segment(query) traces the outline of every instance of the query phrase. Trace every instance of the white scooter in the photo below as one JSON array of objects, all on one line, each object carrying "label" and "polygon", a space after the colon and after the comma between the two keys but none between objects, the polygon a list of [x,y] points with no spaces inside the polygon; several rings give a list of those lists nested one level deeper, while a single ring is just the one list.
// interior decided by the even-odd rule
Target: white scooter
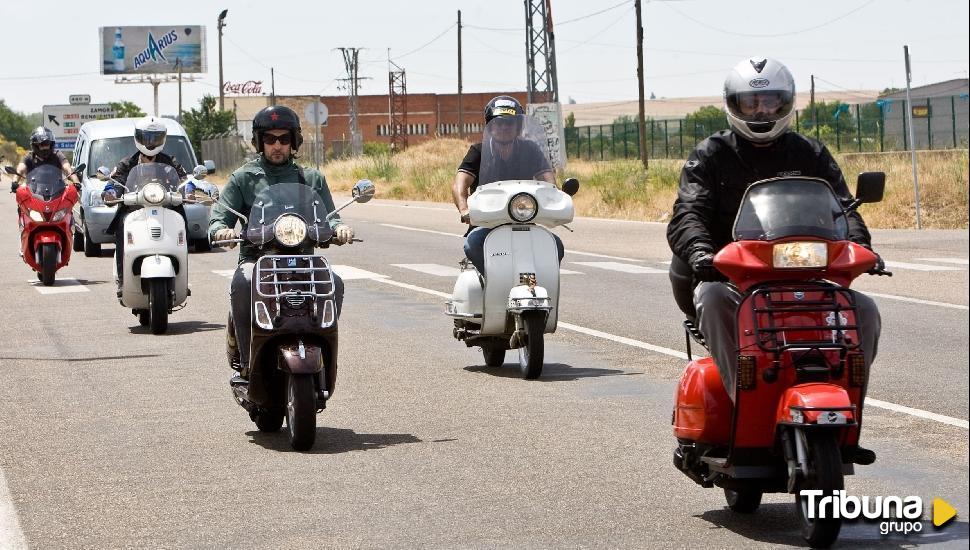
[{"label": "white scooter", "polygon": [[[122,284],[119,296],[120,305],[132,309],[142,326],[149,326],[152,334],[162,334],[168,329],[168,314],[182,308],[190,292],[188,286],[188,250],[185,219],[172,208],[205,200],[195,200],[194,195],[183,197],[177,172],[170,166],[158,163],[137,164],[130,172],[125,185],[113,182],[127,191],[119,199],[104,201],[107,205],[121,204],[139,208],[127,214],[116,231],[122,231],[125,239]],[[98,171],[101,177],[107,177],[107,168],[101,167]],[[117,263],[113,262],[113,275],[118,280]]]},{"label": "white scooter", "polygon": [[[553,235],[548,229],[572,222],[574,211],[571,196],[577,192],[580,184],[574,179],[566,180],[561,191],[551,183],[529,179],[493,179],[499,177],[534,178],[536,169],[524,170],[500,165],[498,148],[488,145],[495,137],[487,125],[483,142],[479,186],[468,198],[470,224],[476,227],[492,228],[484,242],[485,273],[481,274],[468,260],[462,260],[452,299],[446,302],[446,314],[454,319],[454,337],[465,342],[466,346],[481,346],[487,367],[502,366],[507,349],[518,349],[520,370],[525,379],[535,379],[541,374],[544,356],[544,335],[557,329],[560,270],[557,246]],[[523,117],[522,128],[516,131],[516,146],[546,153],[544,134],[534,119]]]}]

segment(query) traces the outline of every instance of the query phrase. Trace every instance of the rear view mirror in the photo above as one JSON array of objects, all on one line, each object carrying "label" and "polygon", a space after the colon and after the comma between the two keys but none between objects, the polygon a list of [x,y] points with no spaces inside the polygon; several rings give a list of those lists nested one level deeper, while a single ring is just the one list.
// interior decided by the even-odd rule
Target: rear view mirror
[{"label": "rear view mirror", "polygon": [[209,172],[205,165],[197,165],[193,170],[193,174],[194,178],[199,179],[203,179]]},{"label": "rear view mirror", "polygon": [[5,172],[8,174],[13,175],[17,175],[16,169],[12,166],[8,165],[4,167]]},{"label": "rear view mirror", "polygon": [[75,175],[80,174],[86,169],[86,163],[81,163],[77,165],[72,173],[73,174]]},{"label": "rear view mirror", "polygon": [[374,185],[370,180],[362,179],[356,183],[352,191],[352,196],[355,201],[361,203],[365,203],[372,199],[376,192],[376,189]]},{"label": "rear view mirror", "polygon": [[575,195],[578,191],[580,186],[579,181],[575,178],[569,178],[563,183],[562,190],[566,194],[571,196]]},{"label": "rear view mirror", "polygon": [[856,193],[856,200],[860,203],[871,203],[880,202],[883,198],[886,177],[884,172],[863,172],[858,175]]},{"label": "rear view mirror", "polygon": [[216,164],[211,160],[205,160],[203,164],[207,171],[207,174],[212,174],[216,173]]}]

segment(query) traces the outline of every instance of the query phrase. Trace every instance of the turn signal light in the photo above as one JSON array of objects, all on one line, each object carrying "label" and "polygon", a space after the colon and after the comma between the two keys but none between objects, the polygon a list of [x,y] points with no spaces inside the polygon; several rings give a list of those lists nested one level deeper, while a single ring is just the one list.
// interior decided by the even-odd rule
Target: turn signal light
[{"label": "turn signal light", "polygon": [[738,387],[743,390],[754,389],[756,382],[756,360],[754,356],[748,356],[742,355],[738,357]]},{"label": "turn signal light", "polygon": [[850,385],[858,387],[864,386],[866,379],[866,368],[863,354],[852,354],[848,356],[849,370],[850,376],[849,374]]}]

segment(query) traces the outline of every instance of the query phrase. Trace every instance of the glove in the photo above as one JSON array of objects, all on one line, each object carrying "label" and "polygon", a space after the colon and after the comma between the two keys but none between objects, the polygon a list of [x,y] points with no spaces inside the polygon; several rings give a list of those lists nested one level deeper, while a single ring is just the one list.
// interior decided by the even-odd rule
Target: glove
[{"label": "glove", "polygon": [[15,180],[11,182],[11,186],[10,191],[12,193],[16,193],[17,189],[18,189],[19,185],[18,181]]},{"label": "glove", "polygon": [[[234,230],[226,228],[218,230],[214,233],[212,237],[212,241],[223,241],[232,240],[237,238],[235,234]],[[231,242],[224,245],[231,249],[235,247],[237,243]]]},{"label": "glove", "polygon": [[885,271],[885,263],[881,256],[870,249],[876,256],[876,262],[874,266],[869,270],[865,273],[874,275],[879,274]]},{"label": "glove", "polygon": [[469,214],[467,210],[463,211],[459,211],[460,215],[460,220],[462,223],[469,224],[471,223]]},{"label": "glove", "polygon": [[185,196],[189,196],[195,193],[196,187],[192,181],[190,181],[185,185],[184,190]]},{"label": "glove", "polygon": [[339,224],[334,229],[336,243],[339,245],[348,244],[352,242],[354,236],[354,232],[352,228],[346,224]]},{"label": "glove", "polygon": [[697,249],[691,253],[688,262],[694,274],[695,279],[702,282],[711,282],[721,280],[721,275],[714,266],[713,261],[714,255],[710,250],[704,249]]},{"label": "glove", "polygon": [[108,183],[104,188],[102,195],[102,199],[117,199],[117,191],[112,183]]}]

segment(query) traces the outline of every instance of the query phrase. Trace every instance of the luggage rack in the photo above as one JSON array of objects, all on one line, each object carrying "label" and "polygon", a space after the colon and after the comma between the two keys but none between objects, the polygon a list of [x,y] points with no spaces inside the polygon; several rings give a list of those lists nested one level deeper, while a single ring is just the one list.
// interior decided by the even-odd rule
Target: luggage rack
[{"label": "luggage rack", "polygon": [[295,310],[302,310],[310,301],[313,319],[319,318],[322,312],[322,326],[327,327],[335,323],[335,283],[329,264],[324,256],[314,255],[270,255],[259,258],[255,267],[254,280],[258,297],[275,300],[276,313],[271,316],[264,303],[258,302],[254,305],[257,324],[266,327],[273,327],[280,321],[284,306],[294,312],[285,316],[299,315]]},{"label": "luggage rack", "polygon": [[[753,325],[756,343],[761,350],[779,355],[785,351],[820,351],[827,350],[840,351],[841,355],[860,347],[859,325],[843,323],[843,312],[852,312],[855,319],[858,310],[853,293],[848,288],[822,284],[806,284],[804,285],[766,286],[752,291],[750,302],[754,320]],[[787,325],[779,321],[778,316],[786,314],[814,314],[827,313],[824,324]],[[824,332],[832,336],[825,339],[805,339],[812,332]]]}]

